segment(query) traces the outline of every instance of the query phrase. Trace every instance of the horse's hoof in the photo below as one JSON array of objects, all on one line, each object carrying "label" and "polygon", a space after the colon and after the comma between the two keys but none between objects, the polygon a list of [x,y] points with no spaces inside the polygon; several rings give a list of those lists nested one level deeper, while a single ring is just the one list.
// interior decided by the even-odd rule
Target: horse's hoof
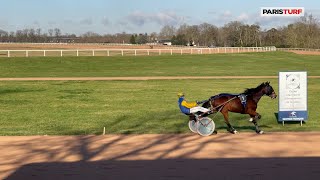
[{"label": "horse's hoof", "polygon": [[256,131],[257,134],[264,134],[264,131],[260,130],[261,131]]},{"label": "horse's hoof", "polygon": [[212,134],[215,135],[218,133],[215,129]]},{"label": "horse's hoof", "polygon": [[237,134],[239,132],[235,130],[232,131],[233,134]]}]

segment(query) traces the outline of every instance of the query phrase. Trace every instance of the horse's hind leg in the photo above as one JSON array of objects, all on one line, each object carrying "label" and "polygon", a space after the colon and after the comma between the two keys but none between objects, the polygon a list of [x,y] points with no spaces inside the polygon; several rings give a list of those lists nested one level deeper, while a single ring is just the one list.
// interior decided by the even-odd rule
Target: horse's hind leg
[{"label": "horse's hind leg", "polygon": [[222,112],[224,111],[220,112],[223,114],[226,125],[227,124],[229,132],[233,133],[234,134],[238,133],[237,132],[234,128],[229,122],[228,117],[228,112]]}]

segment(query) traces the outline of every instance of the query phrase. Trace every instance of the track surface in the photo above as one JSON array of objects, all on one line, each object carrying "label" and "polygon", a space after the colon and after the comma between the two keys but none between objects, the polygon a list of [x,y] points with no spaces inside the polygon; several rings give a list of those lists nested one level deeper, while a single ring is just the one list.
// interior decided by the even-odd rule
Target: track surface
[{"label": "track surface", "polygon": [[131,179],[260,179],[320,179],[320,133],[316,132],[302,133],[274,133],[259,135],[253,133],[243,133],[238,134],[221,133],[207,137],[202,137],[196,134],[162,135],[157,134],[137,135],[76,136],[24,136],[8,137],[4,136],[0,138],[0,179]]}]

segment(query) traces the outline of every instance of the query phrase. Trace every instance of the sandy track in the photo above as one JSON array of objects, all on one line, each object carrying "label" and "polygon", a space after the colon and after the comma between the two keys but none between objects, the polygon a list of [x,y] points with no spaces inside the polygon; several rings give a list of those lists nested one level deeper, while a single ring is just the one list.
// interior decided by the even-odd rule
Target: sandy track
[{"label": "sandy track", "polygon": [[123,179],[292,179],[320,179],[320,133],[315,132],[305,133],[273,133],[261,135],[240,132],[236,135],[225,133],[204,137],[195,134],[143,135],[117,135],[95,136],[40,136],[0,137],[1,152],[0,161],[0,179]]}]

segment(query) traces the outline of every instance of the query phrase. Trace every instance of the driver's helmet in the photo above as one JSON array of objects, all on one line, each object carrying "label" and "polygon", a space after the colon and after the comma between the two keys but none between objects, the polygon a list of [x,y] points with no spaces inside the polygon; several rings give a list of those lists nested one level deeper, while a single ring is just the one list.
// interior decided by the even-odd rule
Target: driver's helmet
[{"label": "driver's helmet", "polygon": [[180,92],[177,94],[178,98],[179,98],[185,95],[184,94],[183,92]]}]

